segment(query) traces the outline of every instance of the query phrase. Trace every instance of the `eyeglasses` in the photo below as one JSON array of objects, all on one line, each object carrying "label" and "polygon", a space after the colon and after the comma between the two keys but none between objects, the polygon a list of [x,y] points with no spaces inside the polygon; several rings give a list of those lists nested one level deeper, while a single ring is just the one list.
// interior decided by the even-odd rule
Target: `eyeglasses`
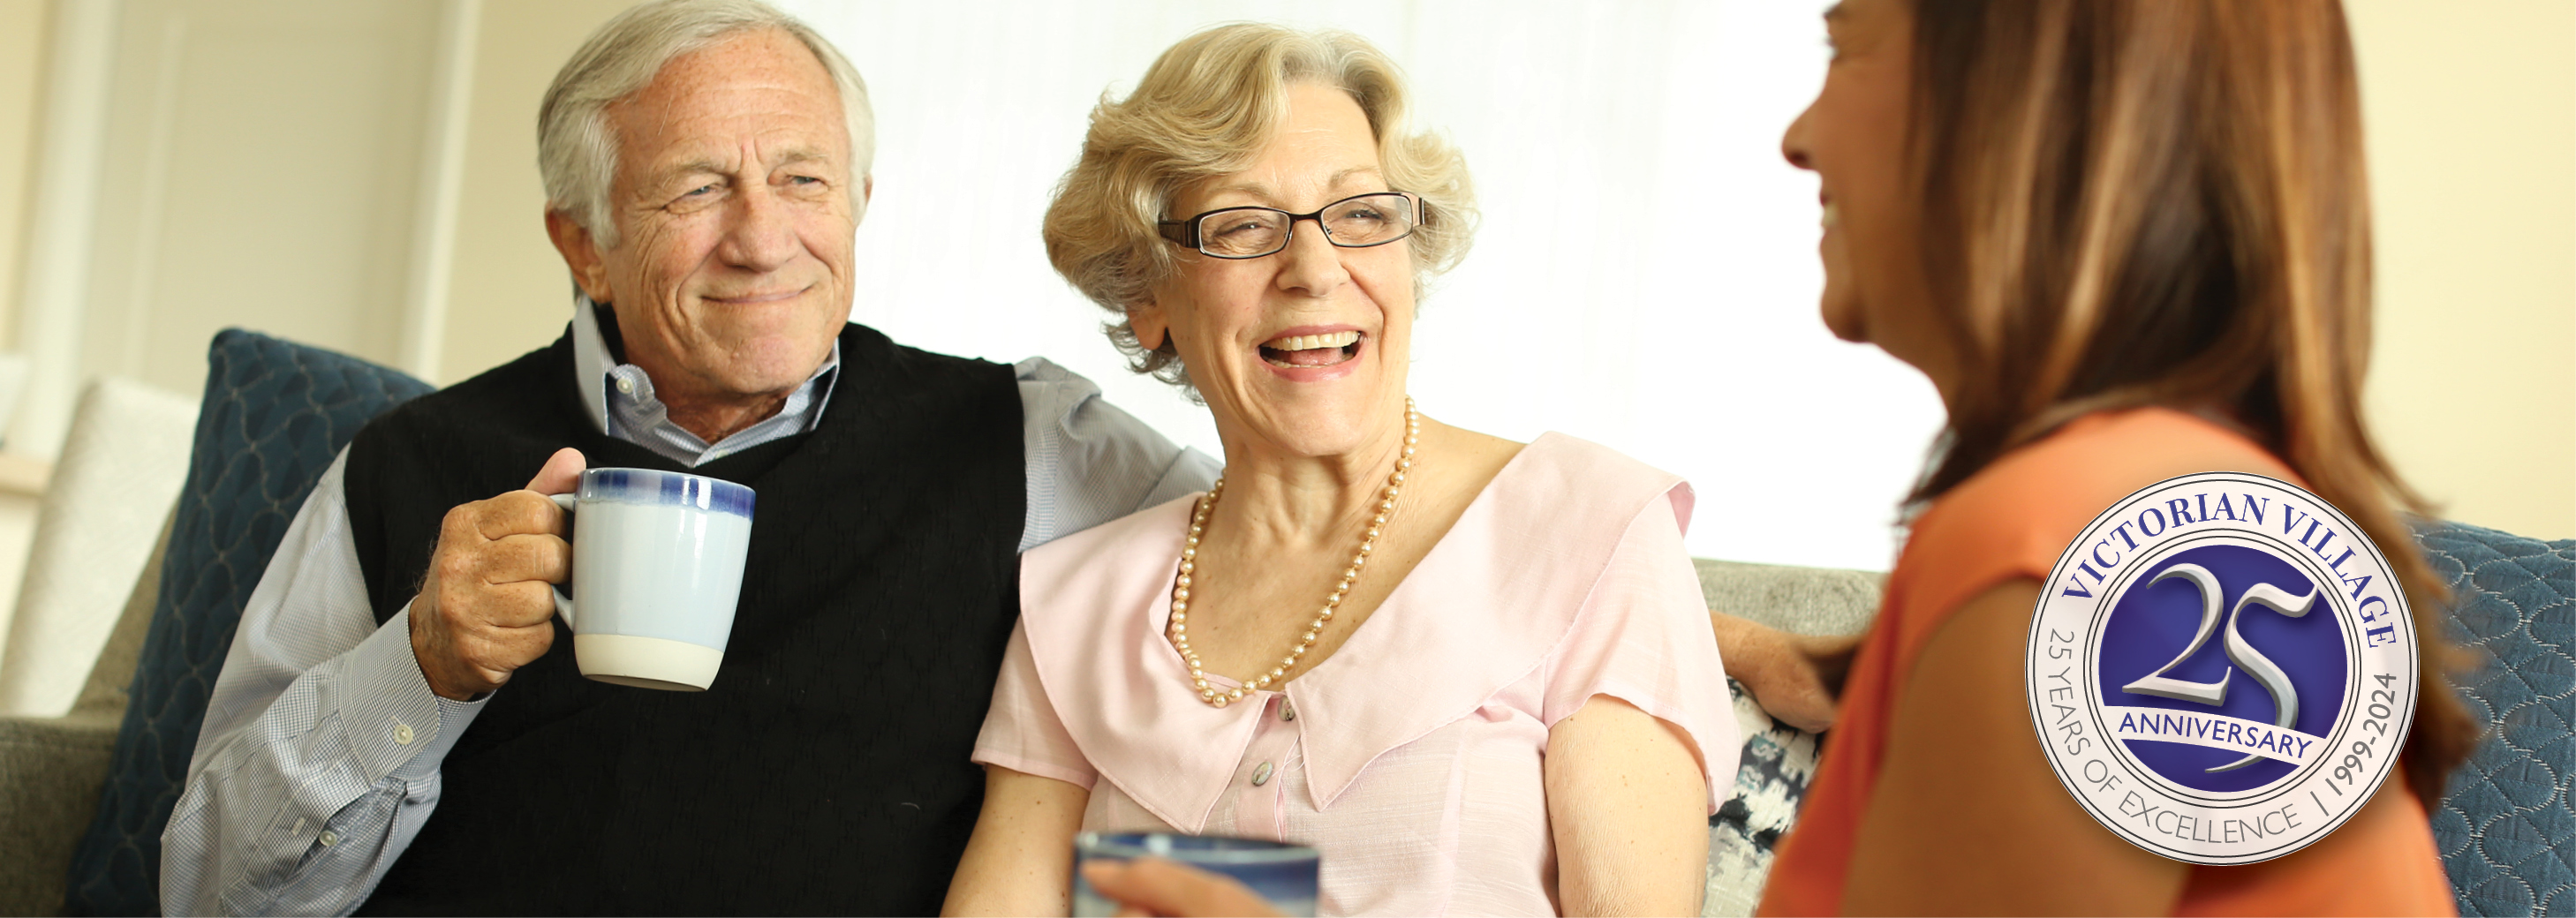
[{"label": "eyeglasses", "polygon": [[1316,220],[1330,245],[1347,248],[1373,247],[1404,239],[1413,233],[1419,222],[1418,198],[1404,192],[1382,192],[1354,196],[1330,203],[1312,214],[1295,214],[1268,207],[1233,207],[1205,212],[1185,220],[1158,221],[1161,237],[1218,259],[1255,259],[1282,251],[1290,242],[1296,221]]}]

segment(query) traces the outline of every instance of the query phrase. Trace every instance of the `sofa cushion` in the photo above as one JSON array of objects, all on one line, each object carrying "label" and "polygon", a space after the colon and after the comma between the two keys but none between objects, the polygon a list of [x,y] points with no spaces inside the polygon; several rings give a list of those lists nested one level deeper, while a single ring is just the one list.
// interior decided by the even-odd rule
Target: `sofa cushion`
[{"label": "sofa cushion", "polygon": [[2434,569],[2455,594],[2449,637],[2479,656],[2478,668],[2453,679],[2470,709],[2491,731],[2452,778],[2433,816],[2433,829],[2463,915],[2576,915],[2576,815],[2571,803],[2571,779],[2576,773],[2576,581],[2576,539],[2545,542],[2465,524],[2433,522],[2420,525],[2416,535]]},{"label": "sofa cushion", "polygon": [[71,914],[158,914],[160,836],[182,787],[214,680],[219,673],[245,603],[314,483],[366,420],[433,387],[404,374],[354,358],[236,329],[219,332],[209,350],[210,367],[188,470],[163,563],[161,589],[129,691],[130,696],[95,817],[72,857],[65,908]]}]

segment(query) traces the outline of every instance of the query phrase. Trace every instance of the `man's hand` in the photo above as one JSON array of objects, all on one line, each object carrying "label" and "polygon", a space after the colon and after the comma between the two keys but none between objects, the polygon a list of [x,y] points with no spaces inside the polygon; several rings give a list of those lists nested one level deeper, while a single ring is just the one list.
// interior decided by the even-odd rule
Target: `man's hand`
[{"label": "man's hand", "polygon": [[1125,862],[1094,861],[1083,865],[1083,875],[1097,893],[1120,904],[1117,916],[1189,918],[1215,918],[1219,916],[1278,916],[1280,911],[1234,879],[1161,858],[1147,857]]},{"label": "man's hand", "polygon": [[1743,684],[1765,711],[1785,724],[1810,733],[1823,732],[1834,723],[1840,685],[1863,635],[1820,636],[1791,634],[1745,619],[1714,611],[1710,613],[1728,674]]},{"label": "man's hand", "polygon": [[519,668],[546,654],[552,643],[553,584],[565,581],[571,566],[571,547],[563,538],[563,513],[547,495],[573,492],[586,459],[575,449],[558,450],[524,489],[456,507],[447,512],[424,585],[410,607],[410,639],[421,670],[434,693],[453,700],[466,700],[498,688]]}]

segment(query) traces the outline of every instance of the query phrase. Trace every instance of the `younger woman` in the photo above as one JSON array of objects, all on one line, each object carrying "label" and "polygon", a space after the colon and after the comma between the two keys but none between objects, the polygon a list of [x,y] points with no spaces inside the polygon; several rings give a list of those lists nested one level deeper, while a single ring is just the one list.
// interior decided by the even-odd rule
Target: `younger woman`
[{"label": "younger woman", "polygon": [[[1979,3],[1845,0],[1827,15],[1836,53],[1824,89],[1783,140],[1789,160],[1820,175],[1824,209],[1825,322],[1842,338],[1873,343],[1928,375],[1949,410],[1940,451],[1912,497],[1912,534],[1846,685],[1841,718],[1801,818],[1771,872],[1762,911],[1772,914],[1872,913],[2449,914],[2453,902],[2424,812],[2476,730],[2441,679],[2440,592],[2397,515],[2415,502],[2365,432],[2358,401],[2370,336],[2370,239],[2352,51],[2336,0],[1991,0]],[[2333,835],[2280,859],[2239,867],[2194,867],[2135,848],[2095,822],[2059,785],[2027,715],[2022,658],[2040,579],[2092,516],[2141,487],[2175,475],[2217,470],[2251,471],[2304,485],[2360,523],[2410,589],[2427,666],[2401,774]]]}]

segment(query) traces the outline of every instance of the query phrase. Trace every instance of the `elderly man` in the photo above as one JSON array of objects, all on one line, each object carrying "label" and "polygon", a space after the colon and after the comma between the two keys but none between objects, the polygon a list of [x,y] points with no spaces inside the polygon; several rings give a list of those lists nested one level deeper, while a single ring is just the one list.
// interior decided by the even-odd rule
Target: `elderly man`
[{"label": "elderly man", "polygon": [[[851,323],[853,236],[870,193],[871,119],[861,80],[836,50],[802,24],[752,0],[670,0],[633,9],[602,27],[556,77],[539,121],[548,228],[581,291],[568,332],[552,346],[396,410],[363,430],[304,505],[243,615],[165,842],[162,901],[171,913],[783,912],[932,913],[976,817],[984,778],[968,758],[1016,611],[1015,551],[1204,487],[1216,469],[1102,402],[1090,383],[1037,359],[1012,367],[923,353]],[[754,486],[761,507],[722,678],[705,694],[651,691],[583,680],[548,595],[570,563],[560,514],[544,494],[567,492],[584,464],[689,470]]]}]

